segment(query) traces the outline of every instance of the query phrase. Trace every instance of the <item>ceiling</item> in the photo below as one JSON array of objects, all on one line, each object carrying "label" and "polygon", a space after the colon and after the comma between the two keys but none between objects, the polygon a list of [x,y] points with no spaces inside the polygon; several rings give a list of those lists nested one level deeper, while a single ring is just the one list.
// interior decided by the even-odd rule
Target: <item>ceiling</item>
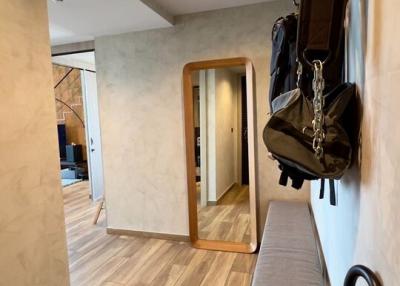
[{"label": "ceiling", "polygon": [[166,27],[171,27],[170,23],[145,4],[138,0],[67,0],[61,1],[48,0],[49,25],[51,44],[55,45],[93,40],[95,37],[112,34]]},{"label": "ceiling", "polygon": [[47,0],[48,5],[50,37],[52,46],[56,45],[88,41],[100,36],[168,27],[172,27],[173,16],[245,5],[269,1],[267,0],[111,0],[65,0],[61,1],[51,0]]},{"label": "ceiling", "polygon": [[175,16],[176,15],[180,15],[193,13],[214,10],[241,6],[259,3],[264,2],[275,1],[273,0],[149,0],[163,8],[171,14]]}]

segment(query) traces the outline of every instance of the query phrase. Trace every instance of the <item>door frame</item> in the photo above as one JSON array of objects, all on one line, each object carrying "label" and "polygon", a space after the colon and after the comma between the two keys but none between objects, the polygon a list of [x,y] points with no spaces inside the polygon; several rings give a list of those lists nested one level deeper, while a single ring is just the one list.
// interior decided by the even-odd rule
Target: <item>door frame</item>
[{"label": "door frame", "polygon": [[[101,182],[99,182],[101,185],[101,191],[102,195],[98,197],[94,196],[94,181],[92,171],[92,166],[93,168],[92,161],[92,137],[90,133],[90,126],[89,121],[92,120],[89,116],[88,107],[87,108],[88,103],[87,86],[87,80],[84,73],[97,73],[94,71],[83,69],[81,71],[82,93],[83,100],[84,104],[84,109],[86,126],[85,131],[87,146],[87,150],[88,170],[90,186],[91,198],[94,201],[98,201],[104,198],[104,170],[102,160],[101,133],[99,129],[99,139],[98,146],[95,146],[98,150],[101,162],[100,170],[101,174]],[[97,114],[99,117],[98,103],[97,105]],[[96,85],[97,83],[97,77],[96,79]]]},{"label": "door frame", "polygon": [[[240,134],[241,156],[240,160],[241,168],[240,166],[241,172],[240,176],[241,180],[240,181],[243,186],[249,184],[249,164],[248,143],[249,145],[248,138],[248,125],[247,106],[247,89],[246,76],[240,75],[240,102],[241,100],[240,108],[241,106],[240,113]],[[246,124],[245,129],[244,124]]]}]

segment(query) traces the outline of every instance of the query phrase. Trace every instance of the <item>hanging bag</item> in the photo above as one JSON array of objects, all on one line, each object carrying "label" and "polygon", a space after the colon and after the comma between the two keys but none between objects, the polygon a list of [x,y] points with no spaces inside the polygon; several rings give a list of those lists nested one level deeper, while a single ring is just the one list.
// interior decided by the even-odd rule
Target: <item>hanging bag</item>
[{"label": "hanging bag", "polygon": [[325,96],[325,104],[322,111],[324,115],[324,133],[322,143],[319,150],[314,134],[315,134],[313,126],[314,114],[313,102],[308,99],[299,88],[280,96],[273,101],[273,113],[264,130],[263,137],[265,144],[272,155],[281,162],[290,167],[297,169],[303,173],[315,178],[339,179],[351,163],[352,148],[349,137],[343,126],[343,118],[348,117],[345,113],[348,105],[352,102],[355,92],[355,87],[353,84],[345,83],[339,86]]},{"label": "hanging bag", "polygon": [[278,97],[272,102],[272,116],[265,127],[263,135],[264,142],[272,156],[278,160],[281,171],[280,184],[286,186],[289,176],[292,180],[292,187],[299,189],[304,180],[310,180],[321,179],[320,199],[324,198],[325,186],[325,179],[329,179],[331,205],[336,205],[336,196],[334,179],[339,179],[352,162],[352,149],[351,138],[355,135],[348,133],[357,129],[344,129],[344,123],[350,118],[354,118],[355,85],[348,83],[341,84],[329,93],[323,96],[324,81],[322,75],[323,62],[317,61],[314,68],[314,79],[313,83],[314,97],[311,101],[299,88]]},{"label": "hanging bag", "polygon": [[349,83],[341,83],[343,78],[343,25],[345,0],[302,0],[300,8],[297,49],[299,60],[299,75],[298,88],[278,96],[271,103],[272,116],[264,130],[263,139],[270,153],[279,163],[279,167],[282,171],[279,183],[283,186],[287,184],[288,178],[292,179],[292,187],[299,189],[302,185],[304,180],[312,180],[321,179],[320,199],[324,197],[325,179],[329,179],[331,205],[336,205],[336,194],[333,180],[341,178],[345,171],[350,166],[352,159],[352,142],[350,138],[354,138],[355,129],[349,128],[354,118],[355,86]]}]

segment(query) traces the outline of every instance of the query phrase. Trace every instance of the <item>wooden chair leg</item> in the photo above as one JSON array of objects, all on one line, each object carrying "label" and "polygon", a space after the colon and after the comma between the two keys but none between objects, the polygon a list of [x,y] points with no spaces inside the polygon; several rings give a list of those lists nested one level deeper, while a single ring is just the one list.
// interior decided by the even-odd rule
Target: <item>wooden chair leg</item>
[{"label": "wooden chair leg", "polygon": [[97,224],[102,208],[103,210],[104,200],[100,200],[102,201],[98,204],[95,216],[93,223],[95,225]]}]

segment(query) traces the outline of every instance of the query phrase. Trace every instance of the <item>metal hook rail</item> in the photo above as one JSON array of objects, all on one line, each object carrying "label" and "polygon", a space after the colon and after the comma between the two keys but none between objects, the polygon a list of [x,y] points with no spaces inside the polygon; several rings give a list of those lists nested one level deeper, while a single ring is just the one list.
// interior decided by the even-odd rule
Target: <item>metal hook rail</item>
[{"label": "metal hook rail", "polygon": [[345,278],[344,286],[356,286],[356,283],[359,277],[363,278],[367,282],[368,286],[382,286],[381,282],[379,280],[373,271],[363,265],[356,265],[352,267],[351,267],[347,274]]}]

